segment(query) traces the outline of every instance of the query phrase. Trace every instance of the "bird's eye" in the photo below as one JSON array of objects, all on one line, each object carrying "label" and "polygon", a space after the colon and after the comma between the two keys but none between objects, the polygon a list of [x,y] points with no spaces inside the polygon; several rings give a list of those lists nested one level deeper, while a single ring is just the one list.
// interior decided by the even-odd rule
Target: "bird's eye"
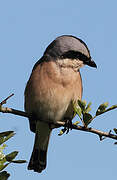
[{"label": "bird's eye", "polygon": [[68,58],[73,59],[77,59],[77,52],[75,51],[68,51],[64,53],[64,55],[63,53],[61,57],[64,59]]}]

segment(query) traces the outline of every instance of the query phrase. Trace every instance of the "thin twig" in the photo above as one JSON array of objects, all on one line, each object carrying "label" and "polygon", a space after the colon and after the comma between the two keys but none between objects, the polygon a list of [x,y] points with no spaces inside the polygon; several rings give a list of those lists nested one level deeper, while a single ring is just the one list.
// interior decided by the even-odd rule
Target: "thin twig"
[{"label": "thin twig", "polygon": [[[76,125],[72,124],[70,128],[76,130],[78,130],[88,132],[95,134],[97,134],[100,138],[101,136],[100,140],[102,140],[102,137],[106,137],[111,138],[117,140],[117,135],[111,133],[111,131],[107,132],[104,132],[90,127],[86,127],[78,125]],[[20,111],[15,109],[4,107],[1,106],[0,111],[0,112],[5,113],[9,113],[25,117],[29,118],[30,116],[30,115],[23,111]],[[52,123],[45,121],[51,125],[55,125],[57,127],[62,127],[60,126],[66,127],[66,123],[64,122],[59,121],[55,123]]]},{"label": "thin twig", "polygon": [[0,103],[1,107],[3,104],[6,104],[7,100],[13,96],[14,94],[13,93],[6,98]]}]

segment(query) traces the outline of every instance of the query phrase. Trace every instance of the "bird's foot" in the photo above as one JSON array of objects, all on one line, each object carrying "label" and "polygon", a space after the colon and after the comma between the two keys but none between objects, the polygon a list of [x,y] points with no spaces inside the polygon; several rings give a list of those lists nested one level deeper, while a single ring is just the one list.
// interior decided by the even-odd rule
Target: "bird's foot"
[{"label": "bird's foot", "polygon": [[67,119],[65,123],[65,128],[66,134],[68,134],[70,129],[71,131],[72,129],[72,121]]},{"label": "bird's foot", "polygon": [[60,132],[58,135],[60,136],[64,134],[64,133],[68,134],[70,129],[71,131],[72,129],[72,121],[67,118],[66,118],[64,122],[65,122],[63,130],[62,128]]}]

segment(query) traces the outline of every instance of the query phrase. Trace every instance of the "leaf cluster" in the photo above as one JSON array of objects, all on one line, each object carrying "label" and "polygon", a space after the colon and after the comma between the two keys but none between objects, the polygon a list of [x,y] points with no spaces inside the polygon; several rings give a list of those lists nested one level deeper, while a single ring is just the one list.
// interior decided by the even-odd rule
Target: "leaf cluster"
[{"label": "leaf cluster", "polygon": [[8,145],[4,144],[6,141],[15,135],[14,131],[8,131],[4,132],[1,132],[0,135],[0,179],[3,180],[7,180],[10,175],[10,174],[5,171],[3,171],[9,164],[14,163],[24,163],[27,161],[23,160],[14,160],[18,153],[18,151],[14,151],[6,155],[5,155],[3,151],[4,151],[4,150],[7,146]]},{"label": "leaf cluster", "polygon": [[109,102],[106,102],[102,104],[99,105],[98,109],[97,109],[95,114],[94,116],[90,113],[89,113],[91,110],[91,104],[93,103],[89,102],[87,106],[86,101],[79,100],[78,99],[77,104],[78,105],[74,104],[74,112],[78,115],[82,122],[85,127],[86,127],[98,116],[104,113],[112,110],[116,108],[117,108],[117,105],[112,105],[111,107],[107,108],[109,104],[107,103]]},{"label": "leaf cluster", "polygon": [[[76,102],[72,102],[74,111],[74,113],[73,117],[76,117],[74,116],[78,115],[84,127],[84,128],[88,127],[89,124],[98,116],[102,114],[117,108],[117,105],[112,105],[112,106],[108,108],[108,104],[109,106],[108,102],[107,102],[100,104],[96,111],[94,116],[90,113],[91,109],[91,107],[92,103],[90,102],[87,104],[85,100],[81,101],[83,100],[79,100]],[[61,130],[59,134],[60,135],[64,134],[66,132],[66,128],[65,128]],[[76,125],[77,125],[81,122],[77,121],[73,124]],[[117,134],[117,129],[115,128],[113,129],[116,134]]]}]

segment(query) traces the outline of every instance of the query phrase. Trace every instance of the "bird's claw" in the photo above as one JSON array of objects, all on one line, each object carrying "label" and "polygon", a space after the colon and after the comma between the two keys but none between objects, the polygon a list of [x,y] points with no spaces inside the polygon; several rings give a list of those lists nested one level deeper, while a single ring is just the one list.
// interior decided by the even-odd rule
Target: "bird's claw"
[{"label": "bird's claw", "polygon": [[72,130],[72,121],[71,120],[67,120],[65,123],[65,130],[67,135],[69,132],[69,130]]}]

